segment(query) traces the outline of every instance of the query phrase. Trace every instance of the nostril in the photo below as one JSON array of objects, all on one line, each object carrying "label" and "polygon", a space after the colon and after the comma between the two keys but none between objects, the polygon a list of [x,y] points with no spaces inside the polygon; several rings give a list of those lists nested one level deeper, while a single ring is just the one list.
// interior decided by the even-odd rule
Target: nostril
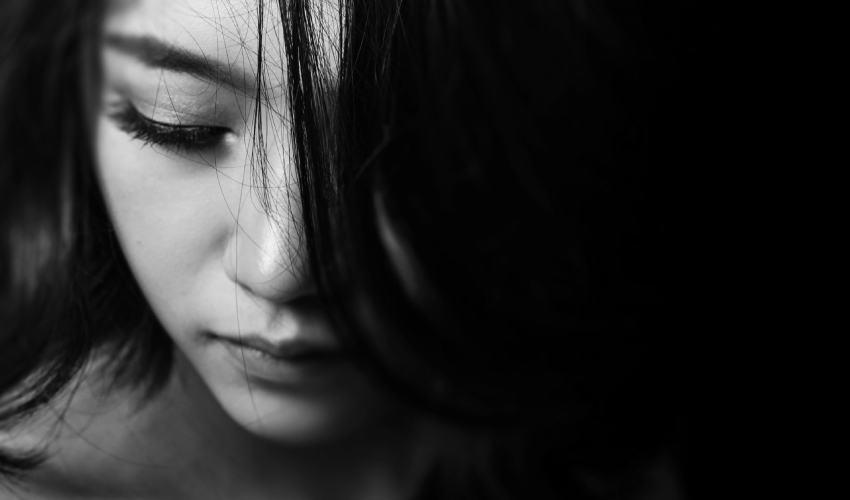
[{"label": "nostril", "polygon": [[298,228],[293,224],[281,223],[265,213],[246,206],[239,216],[239,224],[234,227],[224,259],[228,277],[246,292],[254,296],[273,302],[287,302],[315,292],[315,287],[310,276],[300,237],[295,232]]},{"label": "nostril", "polygon": [[289,302],[313,295],[318,291],[315,284],[309,275],[301,272],[300,268],[275,266],[274,271],[270,273],[260,273],[255,265],[252,271],[248,262],[243,267],[237,268],[230,278],[244,291],[252,295],[264,298],[273,302]]}]

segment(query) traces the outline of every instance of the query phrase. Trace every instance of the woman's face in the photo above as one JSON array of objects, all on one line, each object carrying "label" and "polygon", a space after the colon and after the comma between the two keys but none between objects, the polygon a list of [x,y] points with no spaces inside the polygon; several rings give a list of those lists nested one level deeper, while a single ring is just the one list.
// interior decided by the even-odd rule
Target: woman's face
[{"label": "woman's face", "polygon": [[[104,81],[96,144],[99,179],[122,247],[139,284],[161,323],[225,410],[236,421],[260,436],[283,442],[311,442],[336,438],[377,418],[385,404],[350,365],[334,356],[337,343],[324,313],[317,307],[302,248],[298,188],[291,161],[286,106],[285,62],[276,2],[267,2],[260,26],[256,0],[114,0],[106,17],[103,49]],[[327,4],[321,18],[335,27],[335,7]],[[264,157],[267,161],[265,182],[251,166]],[[258,50],[262,47],[263,70],[257,75]],[[262,105],[257,108],[258,80]]]}]

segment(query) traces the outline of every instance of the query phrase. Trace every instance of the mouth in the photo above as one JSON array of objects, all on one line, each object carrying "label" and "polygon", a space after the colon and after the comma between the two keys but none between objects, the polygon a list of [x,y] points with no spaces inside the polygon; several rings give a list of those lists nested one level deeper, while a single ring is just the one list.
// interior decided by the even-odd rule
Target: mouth
[{"label": "mouth", "polygon": [[341,356],[341,350],[325,344],[303,339],[287,339],[280,341],[273,341],[257,335],[226,336],[209,332],[204,335],[210,340],[220,342],[232,347],[239,348],[256,355],[287,363],[303,363],[311,361],[328,360]]},{"label": "mouth", "polygon": [[228,373],[238,373],[238,377],[230,380],[249,380],[252,388],[265,389],[275,392],[324,387],[344,370],[347,364],[343,351],[331,343],[307,338],[293,338],[277,341],[255,335],[230,336],[205,331],[203,335],[206,344],[213,348],[213,356],[231,367]]}]

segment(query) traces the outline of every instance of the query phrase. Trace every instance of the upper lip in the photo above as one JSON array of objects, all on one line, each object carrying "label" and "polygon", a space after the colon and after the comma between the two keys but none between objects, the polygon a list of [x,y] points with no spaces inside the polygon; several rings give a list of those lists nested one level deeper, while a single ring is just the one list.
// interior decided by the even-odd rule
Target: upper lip
[{"label": "upper lip", "polygon": [[235,345],[252,348],[262,352],[273,357],[283,359],[292,359],[315,354],[328,354],[338,351],[334,347],[302,339],[288,339],[278,342],[274,342],[258,335],[242,335],[233,337],[215,334],[211,334],[212,337]]}]

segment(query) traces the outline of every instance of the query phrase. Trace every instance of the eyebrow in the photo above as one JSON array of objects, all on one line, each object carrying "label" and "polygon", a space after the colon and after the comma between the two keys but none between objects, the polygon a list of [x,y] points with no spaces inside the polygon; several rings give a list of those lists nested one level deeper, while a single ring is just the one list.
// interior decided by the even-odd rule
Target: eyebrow
[{"label": "eyebrow", "polygon": [[112,33],[107,33],[104,38],[105,46],[135,58],[147,66],[164,70],[188,74],[205,80],[218,82],[235,89],[252,90],[256,87],[256,80],[253,74],[238,74],[240,68],[234,68],[230,65],[187,50],[151,36],[131,36]]}]

